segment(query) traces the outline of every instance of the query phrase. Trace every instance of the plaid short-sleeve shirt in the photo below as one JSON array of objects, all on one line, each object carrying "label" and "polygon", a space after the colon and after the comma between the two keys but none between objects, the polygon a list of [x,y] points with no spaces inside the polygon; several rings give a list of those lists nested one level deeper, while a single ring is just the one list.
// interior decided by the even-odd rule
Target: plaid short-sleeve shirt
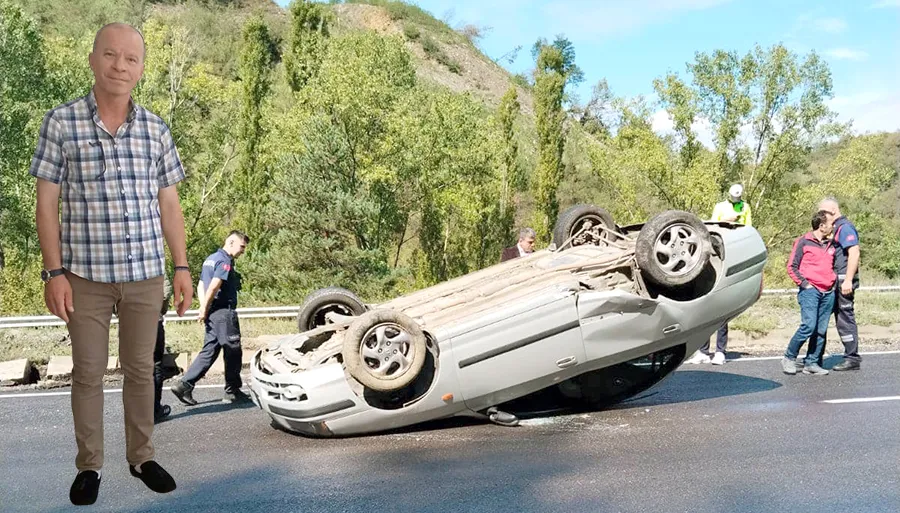
[{"label": "plaid short-sleeve shirt", "polygon": [[170,131],[162,119],[143,108],[132,103],[127,119],[114,136],[110,135],[100,119],[95,98],[92,93],[51,110],[44,117],[30,169],[30,175],[61,185],[61,216],[60,235],[62,266],[74,274],[93,281],[111,283],[140,281],[163,275],[165,266],[164,239],[160,219],[158,189],[171,186],[184,179],[185,174]]}]

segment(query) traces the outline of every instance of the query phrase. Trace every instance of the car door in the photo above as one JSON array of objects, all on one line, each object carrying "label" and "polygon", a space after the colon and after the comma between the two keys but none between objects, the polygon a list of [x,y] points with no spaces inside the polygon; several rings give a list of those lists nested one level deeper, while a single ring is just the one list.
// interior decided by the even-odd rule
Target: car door
[{"label": "car door", "polygon": [[578,297],[578,306],[583,341],[587,358],[594,364],[610,357],[619,357],[626,360],[654,351],[658,346],[665,347],[668,339],[681,336],[681,327],[672,314],[671,310],[656,300],[617,290],[581,292]]},{"label": "car door", "polygon": [[507,315],[473,330],[453,337],[453,349],[462,393],[469,408],[476,410],[536,391],[556,383],[573,367],[584,361],[585,357],[576,307],[576,297],[573,291],[562,291],[542,296],[525,305],[515,305]]}]

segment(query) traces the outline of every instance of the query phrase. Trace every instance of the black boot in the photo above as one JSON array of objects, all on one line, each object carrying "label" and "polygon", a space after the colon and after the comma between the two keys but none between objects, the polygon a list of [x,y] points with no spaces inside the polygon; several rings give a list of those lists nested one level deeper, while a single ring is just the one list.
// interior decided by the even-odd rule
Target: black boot
[{"label": "black boot", "polygon": [[187,405],[196,405],[197,401],[192,396],[193,387],[180,380],[178,380],[171,388],[172,393],[183,403]]}]

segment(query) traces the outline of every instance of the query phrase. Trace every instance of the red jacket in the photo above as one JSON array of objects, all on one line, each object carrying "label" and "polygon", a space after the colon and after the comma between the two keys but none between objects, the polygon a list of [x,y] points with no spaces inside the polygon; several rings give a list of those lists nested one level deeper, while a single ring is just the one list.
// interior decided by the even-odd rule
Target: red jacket
[{"label": "red jacket", "polygon": [[810,284],[823,292],[832,288],[836,279],[836,275],[834,271],[834,262],[835,248],[830,240],[820,242],[811,231],[795,240],[790,258],[787,263],[787,270],[792,280],[802,288],[807,288]]}]

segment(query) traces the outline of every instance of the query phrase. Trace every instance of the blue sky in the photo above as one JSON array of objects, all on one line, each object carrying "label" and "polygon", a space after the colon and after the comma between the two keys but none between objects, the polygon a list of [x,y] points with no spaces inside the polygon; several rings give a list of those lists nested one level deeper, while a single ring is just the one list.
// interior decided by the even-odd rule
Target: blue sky
[{"label": "blue sky", "polygon": [[695,51],[709,51],[719,48],[745,53],[757,43],[765,47],[781,42],[800,55],[814,50],[826,59],[832,71],[835,97],[830,103],[844,121],[853,118],[856,132],[900,129],[900,0],[825,0],[816,2],[791,0],[602,0],[417,0],[416,4],[455,27],[469,23],[489,28],[479,46],[489,57],[497,58],[522,44],[517,61],[503,66],[514,72],[527,71],[533,64],[529,48],[538,37],[552,38],[559,33],[565,34],[575,45],[577,63],[585,72],[585,81],[577,91],[583,99],[589,97],[591,88],[599,79],[606,78],[613,93],[625,96],[644,95],[653,102],[652,80],[671,70],[685,76],[685,64],[693,59]]}]

